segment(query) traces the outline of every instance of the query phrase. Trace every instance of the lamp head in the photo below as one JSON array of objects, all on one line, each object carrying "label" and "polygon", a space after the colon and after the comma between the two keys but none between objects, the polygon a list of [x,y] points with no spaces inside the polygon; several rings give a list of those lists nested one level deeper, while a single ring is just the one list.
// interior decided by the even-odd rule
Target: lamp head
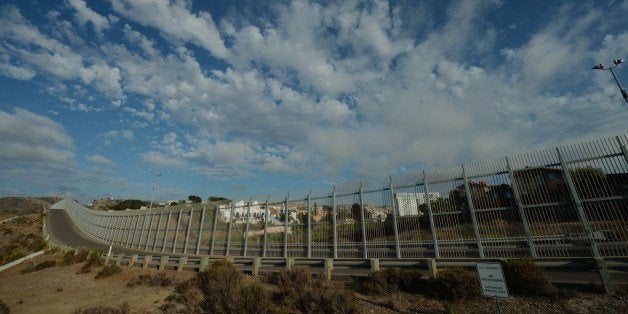
[{"label": "lamp head", "polygon": [[613,63],[616,65],[618,65],[624,62],[624,59],[615,59],[617,60],[613,60]]},{"label": "lamp head", "polygon": [[603,70],[604,68],[603,64],[598,64],[600,65],[597,65],[593,67],[592,68],[592,69]]}]

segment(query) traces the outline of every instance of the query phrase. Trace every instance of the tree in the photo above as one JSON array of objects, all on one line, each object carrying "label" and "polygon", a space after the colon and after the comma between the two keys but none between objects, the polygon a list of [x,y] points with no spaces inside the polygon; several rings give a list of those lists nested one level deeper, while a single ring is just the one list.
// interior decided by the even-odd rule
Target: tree
[{"label": "tree", "polygon": [[187,199],[193,203],[201,203],[202,201],[202,200],[199,196],[193,195],[189,195]]},{"label": "tree", "polygon": [[231,201],[229,199],[224,197],[211,196],[208,198],[209,202],[222,202],[227,201],[227,202]]},{"label": "tree", "polygon": [[579,168],[569,170],[569,171],[574,184],[579,195],[583,199],[596,198],[608,196],[608,185],[605,172],[600,168],[589,166]]}]

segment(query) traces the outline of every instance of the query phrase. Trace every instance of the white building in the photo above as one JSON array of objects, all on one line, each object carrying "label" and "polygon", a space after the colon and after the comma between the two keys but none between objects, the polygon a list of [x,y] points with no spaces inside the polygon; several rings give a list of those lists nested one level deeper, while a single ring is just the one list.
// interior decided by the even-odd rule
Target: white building
[{"label": "white building", "polygon": [[[253,201],[250,206],[250,214],[249,223],[264,223],[266,212],[266,204],[261,204],[256,201]],[[242,200],[234,203],[233,214],[233,223],[246,223],[246,219],[249,209],[248,202]],[[268,211],[269,219],[268,224],[277,224],[281,223],[280,218],[280,214],[284,209],[271,206],[270,205]],[[220,218],[225,222],[231,221],[232,204],[228,204],[224,205],[219,205]]]},{"label": "white building", "polygon": [[[397,206],[398,214],[401,218],[403,216],[420,215],[424,214],[418,209],[420,205],[426,204],[425,193],[395,193],[395,199]],[[433,201],[439,198],[440,196],[439,192],[428,192],[427,194],[430,201]]]}]

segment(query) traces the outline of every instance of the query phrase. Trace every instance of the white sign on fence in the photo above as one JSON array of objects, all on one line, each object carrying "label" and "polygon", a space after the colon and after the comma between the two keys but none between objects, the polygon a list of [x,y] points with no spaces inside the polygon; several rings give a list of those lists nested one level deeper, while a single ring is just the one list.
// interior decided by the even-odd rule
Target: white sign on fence
[{"label": "white sign on fence", "polygon": [[502,268],[500,263],[490,263],[478,262],[476,265],[478,275],[480,280],[482,291],[484,296],[493,297],[498,297],[507,298],[509,295],[506,282],[504,277]]}]

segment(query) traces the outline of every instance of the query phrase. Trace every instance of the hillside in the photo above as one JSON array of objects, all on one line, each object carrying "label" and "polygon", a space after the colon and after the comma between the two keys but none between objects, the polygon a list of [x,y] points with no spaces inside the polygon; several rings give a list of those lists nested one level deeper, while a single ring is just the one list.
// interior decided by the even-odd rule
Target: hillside
[{"label": "hillside", "polygon": [[61,200],[59,197],[2,197],[0,200],[0,221],[9,218],[19,215],[23,215],[31,213],[41,212],[43,207],[47,207]]}]

